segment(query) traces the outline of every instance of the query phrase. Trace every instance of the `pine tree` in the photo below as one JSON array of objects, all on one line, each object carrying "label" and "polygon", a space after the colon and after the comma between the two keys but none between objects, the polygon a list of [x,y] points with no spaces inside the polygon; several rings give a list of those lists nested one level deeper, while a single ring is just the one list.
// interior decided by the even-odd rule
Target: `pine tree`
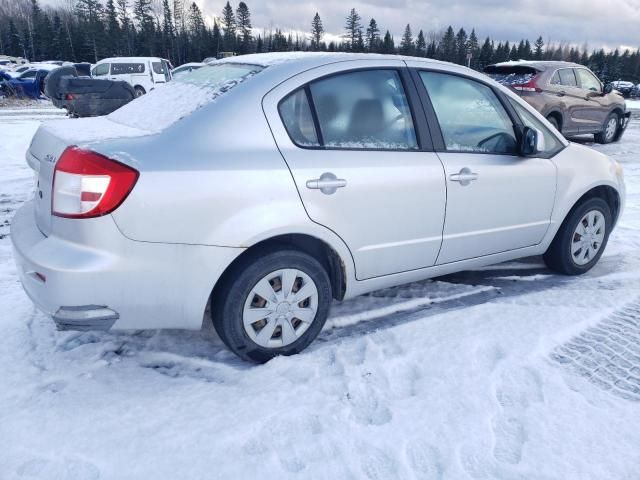
[{"label": "pine tree", "polygon": [[120,26],[118,22],[117,13],[114,0],[107,0],[106,4],[105,15],[106,29],[107,39],[106,43],[107,55],[111,56],[120,54],[120,50],[119,41],[121,37],[121,33]]},{"label": "pine tree", "polygon": [[253,50],[253,45],[252,28],[249,9],[245,2],[241,1],[236,11],[236,21],[239,38],[238,53],[243,54],[251,53]]},{"label": "pine tree", "polygon": [[446,61],[455,62],[457,53],[456,45],[456,41],[455,34],[453,29],[450,25],[445,32],[440,42],[439,53],[439,59]]},{"label": "pine tree", "polygon": [[468,38],[465,29],[461,27],[457,34],[455,43],[457,52],[456,55],[456,63],[462,65],[466,65],[466,61],[468,50],[468,44],[467,46]]},{"label": "pine tree", "polygon": [[487,37],[482,46],[479,53],[477,66],[481,71],[485,67],[489,65],[493,62],[494,52],[494,46],[492,41]]},{"label": "pine tree", "polygon": [[232,8],[228,0],[222,12],[222,24],[224,32],[223,37],[223,47],[225,51],[235,51],[236,47],[236,21],[234,13]]},{"label": "pine tree", "polygon": [[395,45],[394,40],[389,31],[390,30],[387,30],[384,37],[382,44],[381,52],[387,54],[394,54],[395,52]]},{"label": "pine tree", "polygon": [[541,36],[540,35],[536,41],[535,40],[534,47],[534,51],[533,56],[535,60],[542,60],[544,51],[543,49],[544,47],[544,42]]},{"label": "pine tree", "polygon": [[371,52],[375,52],[379,51],[380,47],[380,31],[377,24],[376,20],[372,17],[366,31],[365,44],[367,51]]},{"label": "pine tree", "polygon": [[13,18],[10,18],[9,22],[8,33],[7,54],[14,56],[23,56],[24,54],[21,48],[20,35],[17,28]]},{"label": "pine tree", "polygon": [[477,36],[473,28],[469,37],[467,46],[467,50],[471,55],[471,59],[469,65],[471,68],[478,69],[479,44]]},{"label": "pine tree", "polygon": [[323,24],[321,18],[317,11],[313,18],[311,25],[311,48],[316,51],[320,49],[321,40],[324,33],[324,29]]},{"label": "pine tree", "polygon": [[413,55],[414,45],[413,38],[411,29],[410,24],[407,24],[401,41],[400,48],[400,53],[404,55]]},{"label": "pine tree", "polygon": [[162,52],[168,59],[174,56],[173,52],[174,44],[174,30],[173,17],[169,2],[169,0],[162,0],[163,17],[162,30]]},{"label": "pine tree", "polygon": [[39,6],[37,0],[31,0],[31,14],[26,23],[27,27],[28,41],[28,48],[30,57],[32,61],[43,60],[40,49],[40,40],[39,31],[42,11]]},{"label": "pine tree", "polygon": [[420,30],[416,41],[415,50],[415,54],[420,57],[422,57],[426,56],[427,51],[425,38],[422,30]]},{"label": "pine tree", "polygon": [[346,18],[345,31],[346,31],[345,36],[347,49],[353,51],[359,51],[359,45],[362,41],[362,31],[361,18],[354,8],[352,8],[349,14]]},{"label": "pine tree", "polygon": [[151,0],[134,0],[133,11],[134,17],[137,22],[139,29],[139,41],[137,47],[137,53],[140,55],[153,55],[153,39],[155,32],[155,28],[152,13]]}]

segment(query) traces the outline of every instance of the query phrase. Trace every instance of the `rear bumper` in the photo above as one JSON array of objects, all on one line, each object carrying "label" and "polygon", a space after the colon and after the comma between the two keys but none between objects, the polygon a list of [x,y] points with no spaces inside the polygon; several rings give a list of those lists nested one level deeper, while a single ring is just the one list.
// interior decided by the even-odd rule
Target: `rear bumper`
[{"label": "rear bumper", "polygon": [[211,290],[224,270],[243,249],[207,246],[149,243],[130,240],[122,235],[110,216],[103,217],[93,226],[99,230],[100,243],[91,247],[53,235],[46,237],[36,226],[33,203],[29,201],[15,213],[11,228],[11,237],[19,276],[25,291],[38,308],[52,317],[60,329],[100,330],[117,329],[174,328],[197,329],[201,327]]}]

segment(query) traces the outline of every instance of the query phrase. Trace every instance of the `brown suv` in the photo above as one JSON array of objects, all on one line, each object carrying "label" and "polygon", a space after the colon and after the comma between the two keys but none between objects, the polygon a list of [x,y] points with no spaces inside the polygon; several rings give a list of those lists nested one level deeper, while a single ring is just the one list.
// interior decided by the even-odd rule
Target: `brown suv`
[{"label": "brown suv", "polygon": [[587,68],[578,64],[559,61],[513,61],[487,66],[483,71],[497,81],[512,88],[526,101],[544,115],[553,126],[565,136],[584,134],[594,134],[596,142],[609,143],[620,139],[629,121],[630,113],[626,111],[624,98],[609,85],[604,86],[596,76]]}]

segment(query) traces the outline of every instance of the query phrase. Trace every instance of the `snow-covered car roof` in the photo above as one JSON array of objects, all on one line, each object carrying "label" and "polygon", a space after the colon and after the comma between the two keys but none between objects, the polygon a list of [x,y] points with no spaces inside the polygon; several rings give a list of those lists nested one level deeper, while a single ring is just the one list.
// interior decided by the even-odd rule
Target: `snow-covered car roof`
[{"label": "snow-covered car roof", "polygon": [[528,67],[540,71],[544,71],[548,68],[569,67],[585,67],[582,65],[571,62],[559,61],[546,61],[524,60],[517,60],[513,61],[502,62],[490,65],[485,68],[485,71],[495,68],[515,67],[519,66]]}]

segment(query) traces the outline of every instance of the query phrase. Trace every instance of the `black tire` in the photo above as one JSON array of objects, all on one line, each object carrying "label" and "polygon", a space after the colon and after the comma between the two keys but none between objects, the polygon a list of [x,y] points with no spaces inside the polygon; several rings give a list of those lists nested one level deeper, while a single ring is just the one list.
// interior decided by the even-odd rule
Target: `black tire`
[{"label": "black tire", "polygon": [[[611,210],[608,204],[602,198],[589,198],[576,206],[571,210],[563,222],[554,239],[543,257],[546,264],[550,269],[556,272],[567,275],[580,275],[590,270],[599,260],[606,247],[613,223]],[[592,210],[600,211],[604,217],[605,221],[605,234],[604,239],[599,249],[594,257],[586,264],[580,265],[574,261],[571,251],[571,245],[576,228],[585,215]]]},{"label": "black tire", "polygon": [[147,93],[146,92],[144,88],[140,86],[136,86],[134,89],[136,99],[138,97],[140,97]]},{"label": "black tire", "polygon": [[[254,362],[263,363],[279,355],[287,356],[301,352],[315,339],[323,327],[329,312],[332,300],[331,284],[325,268],[314,258],[304,253],[284,247],[280,249],[274,248],[256,255],[251,255],[236,264],[223,280],[221,288],[217,289],[212,300],[212,312],[213,324],[218,334],[227,347],[241,358]],[[243,311],[245,303],[255,285],[266,276],[273,272],[285,268],[294,268],[307,274],[315,284],[318,292],[318,303],[315,317],[307,329],[297,340],[286,346],[275,348],[266,348],[254,342],[247,333],[243,325]]]},{"label": "black tire", "polygon": [[616,139],[619,127],[615,130],[613,134],[607,134],[607,126],[614,118],[617,124],[619,124],[620,116],[616,113],[610,113],[607,117],[603,126],[603,130],[601,132],[594,134],[594,138],[597,143],[603,144],[607,144],[612,142]]},{"label": "black tire", "polygon": [[549,121],[558,132],[561,132],[560,125],[555,115],[549,115],[549,116],[545,118]]}]

